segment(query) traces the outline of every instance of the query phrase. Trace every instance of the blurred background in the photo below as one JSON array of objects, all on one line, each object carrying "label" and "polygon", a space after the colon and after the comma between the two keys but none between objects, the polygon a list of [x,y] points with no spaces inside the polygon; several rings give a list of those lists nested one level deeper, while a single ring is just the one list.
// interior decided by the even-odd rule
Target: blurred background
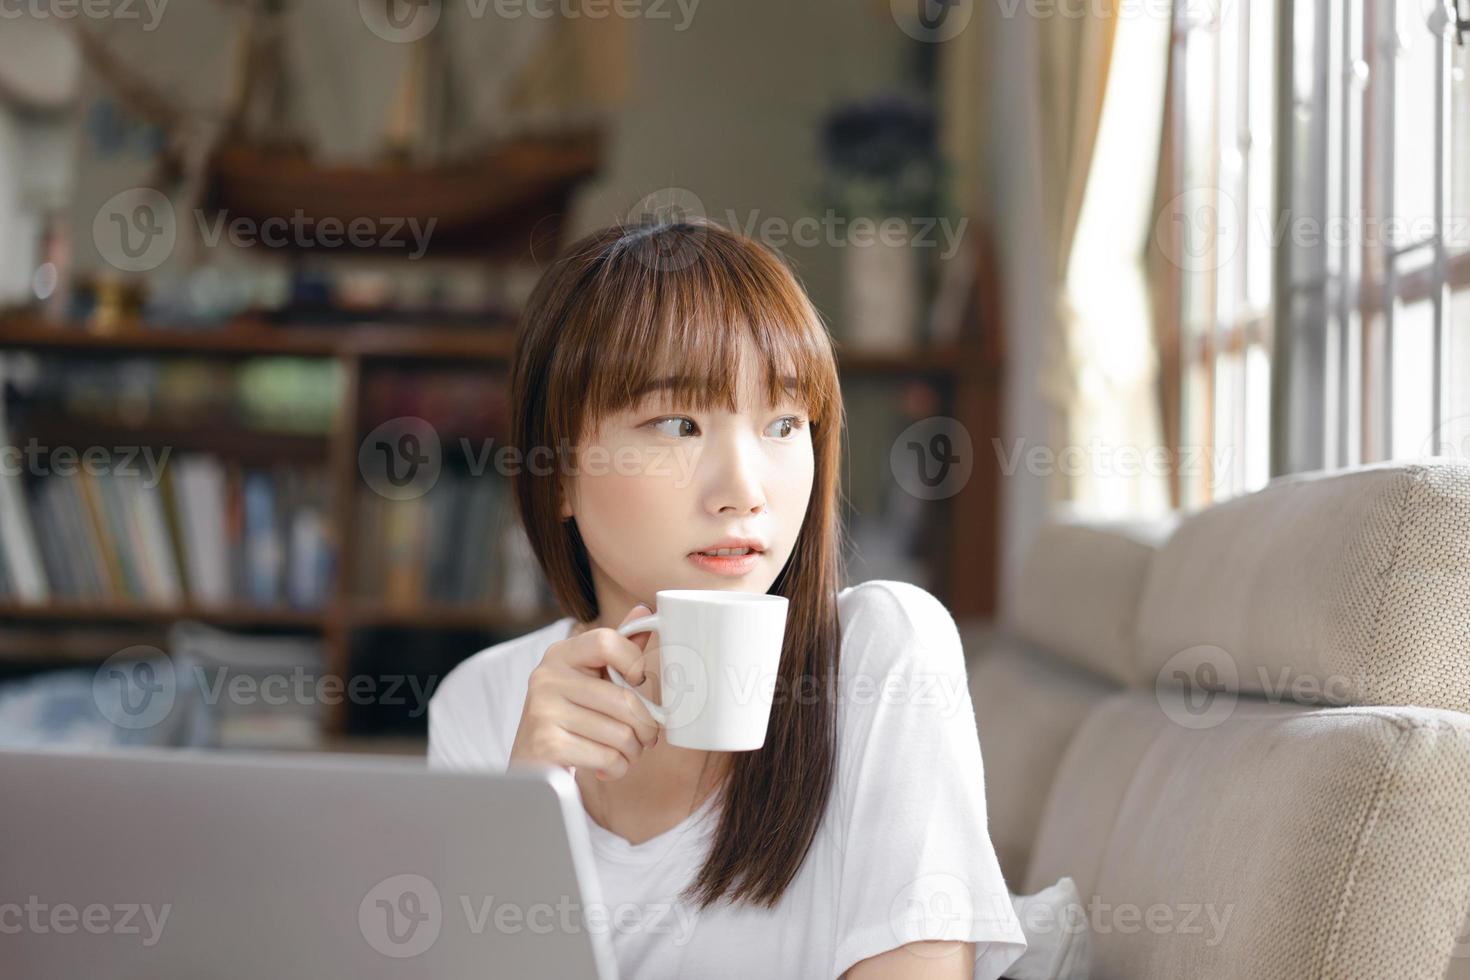
[{"label": "blurred background", "polygon": [[423,753],[428,696],[449,669],[473,652],[559,617],[511,512],[495,453],[506,437],[508,360],[519,310],[540,273],[566,242],[603,225],[702,215],[756,237],[789,258],[837,340],[850,425],[843,478],[849,582],[900,578],[934,591],[969,632],[1006,619],[1026,544],[1040,525],[1067,514],[1147,518],[1253,491],[1278,474],[1438,453],[1470,454],[1470,90],[1465,79],[1470,3],[1297,0],[865,0],[843,3],[376,0],[323,4],[292,0],[29,0],[0,8],[0,745],[152,744]]}]

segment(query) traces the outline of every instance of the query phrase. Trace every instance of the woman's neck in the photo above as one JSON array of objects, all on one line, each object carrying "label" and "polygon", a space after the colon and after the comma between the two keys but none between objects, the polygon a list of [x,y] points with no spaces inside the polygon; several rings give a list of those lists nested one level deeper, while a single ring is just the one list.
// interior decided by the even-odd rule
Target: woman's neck
[{"label": "woman's neck", "polygon": [[669,745],[660,733],[660,741],[642,753],[623,778],[615,780],[599,780],[592,769],[578,767],[576,775],[585,810],[599,825],[634,844],[653,838],[677,825],[695,811],[718,789],[728,774],[731,754],[687,749]]}]

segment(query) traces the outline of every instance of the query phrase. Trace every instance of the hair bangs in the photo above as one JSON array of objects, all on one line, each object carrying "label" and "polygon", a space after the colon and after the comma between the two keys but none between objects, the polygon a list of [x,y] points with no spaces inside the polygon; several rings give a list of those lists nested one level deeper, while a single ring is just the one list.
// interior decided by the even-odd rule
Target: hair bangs
[{"label": "hair bangs", "polygon": [[761,372],[760,389],[770,405],[801,404],[813,422],[826,422],[840,399],[830,339],[820,316],[779,259],[765,250],[717,236],[698,237],[692,259],[675,268],[657,269],[653,240],[636,238],[627,248],[611,249],[597,274],[603,311],[597,319],[603,356],[589,365],[582,401],[583,422],[592,422],[638,406],[651,396],[656,402],[707,411],[720,407],[737,412],[745,343],[751,345]]}]

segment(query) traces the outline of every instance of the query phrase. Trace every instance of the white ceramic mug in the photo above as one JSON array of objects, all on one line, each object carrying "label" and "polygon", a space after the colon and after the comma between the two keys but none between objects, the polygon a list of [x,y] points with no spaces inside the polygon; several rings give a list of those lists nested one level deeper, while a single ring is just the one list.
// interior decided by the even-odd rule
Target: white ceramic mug
[{"label": "white ceramic mug", "polygon": [[782,648],[789,599],[782,596],[715,590],[663,590],[656,593],[656,612],[618,627],[624,637],[655,630],[659,635],[661,704],[655,704],[632,688],[611,666],[607,670],[612,680],[635,693],[662,727],[671,745],[699,750],[736,751],[759,749],[765,741]]}]

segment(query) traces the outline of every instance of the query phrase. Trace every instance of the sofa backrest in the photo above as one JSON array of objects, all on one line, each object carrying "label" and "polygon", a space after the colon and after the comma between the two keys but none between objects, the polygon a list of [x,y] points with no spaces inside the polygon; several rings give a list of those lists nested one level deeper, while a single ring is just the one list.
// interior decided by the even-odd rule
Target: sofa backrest
[{"label": "sofa backrest", "polygon": [[1146,684],[1197,647],[1216,647],[1198,654],[1232,675],[1241,693],[1320,704],[1411,705],[1470,711],[1470,466],[1445,464],[1385,465],[1326,475],[1309,475],[1281,480],[1262,491],[1209,508],[1184,521],[1151,564],[1137,617],[1137,676]]},{"label": "sofa backrest", "polygon": [[[1043,534],[1027,567],[1013,637],[977,660],[971,688],[981,735],[993,838],[1014,891],[1035,891],[1069,874],[1089,907],[1097,977],[1256,976],[1280,977],[1443,976],[1457,954],[1470,955],[1459,937],[1470,908],[1470,541],[1470,468],[1448,464],[1386,466],[1280,481],[1260,492],[1189,516],[1156,549],[1133,529],[1068,527]],[[1022,817],[1043,796],[1028,834]],[[1046,788],[1018,789],[1026,778]]]},{"label": "sofa backrest", "polygon": [[1095,706],[1127,683],[1132,677],[1134,620],[1152,554],[1175,524],[1171,519],[1152,523],[1058,523],[1042,529],[1030,547],[1022,571],[1012,635],[972,626],[963,637],[967,651],[984,653],[975,660],[968,676],[982,748],[990,834],[1002,871],[1014,887],[1024,877],[1052,779],[1076,730]]}]

